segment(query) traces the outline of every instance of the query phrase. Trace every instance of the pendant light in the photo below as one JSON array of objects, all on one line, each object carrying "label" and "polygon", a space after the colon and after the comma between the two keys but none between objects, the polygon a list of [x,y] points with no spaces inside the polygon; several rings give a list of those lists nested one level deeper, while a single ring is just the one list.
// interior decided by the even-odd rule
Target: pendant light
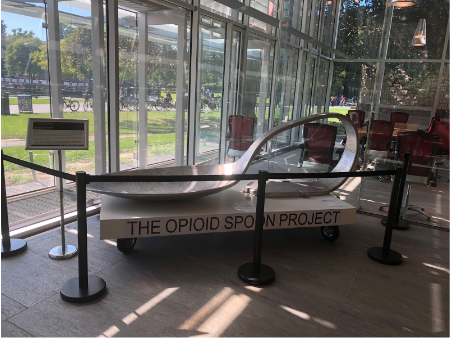
[{"label": "pendant light", "polygon": [[426,44],[426,20],[424,19],[420,19],[420,20],[415,31],[414,38],[413,36],[412,42],[412,46],[425,46]]},{"label": "pendant light", "polygon": [[415,0],[392,0],[391,3],[392,6],[397,7],[409,7],[414,5],[415,4]]}]

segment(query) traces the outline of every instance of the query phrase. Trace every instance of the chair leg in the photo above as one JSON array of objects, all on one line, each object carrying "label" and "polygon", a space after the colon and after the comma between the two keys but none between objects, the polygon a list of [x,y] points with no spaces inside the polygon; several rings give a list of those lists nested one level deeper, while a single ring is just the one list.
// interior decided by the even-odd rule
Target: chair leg
[{"label": "chair leg", "polygon": [[401,207],[400,216],[401,219],[404,219],[405,214],[407,210],[409,198],[410,196],[411,183],[408,183],[407,186],[407,190],[405,198],[403,203]]},{"label": "chair leg", "polygon": [[414,211],[423,215],[427,217],[427,221],[430,221],[431,220],[431,216],[419,208],[412,206],[410,206],[406,209]]}]

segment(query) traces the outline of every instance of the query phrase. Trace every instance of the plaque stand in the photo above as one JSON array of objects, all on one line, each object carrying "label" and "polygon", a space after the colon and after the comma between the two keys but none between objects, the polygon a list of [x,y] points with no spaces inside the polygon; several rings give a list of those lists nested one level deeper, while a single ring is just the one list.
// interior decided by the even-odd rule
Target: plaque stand
[{"label": "plaque stand", "polygon": [[[60,207],[60,219],[61,233],[62,245],[54,248],[50,250],[49,255],[50,259],[62,260],[71,258],[77,255],[78,251],[76,247],[72,245],[66,245],[65,240],[65,236],[64,213],[64,207],[63,200],[64,196],[63,191],[63,181],[61,177],[59,179]],[[58,158],[59,170],[62,171],[62,161],[61,150],[58,150]]]}]

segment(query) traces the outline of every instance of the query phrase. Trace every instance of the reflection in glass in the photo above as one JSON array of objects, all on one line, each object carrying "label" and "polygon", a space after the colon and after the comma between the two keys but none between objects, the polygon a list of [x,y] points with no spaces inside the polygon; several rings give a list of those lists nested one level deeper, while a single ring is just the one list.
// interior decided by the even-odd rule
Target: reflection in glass
[{"label": "reflection in glass", "polygon": [[198,76],[198,99],[196,115],[197,119],[196,164],[207,164],[219,163],[220,126],[222,109],[221,105],[223,90],[224,59],[225,37],[225,32],[226,26],[223,22],[210,18],[202,16],[200,21],[199,34],[199,53]]},{"label": "reflection in glass", "polygon": [[[293,118],[293,110],[296,76],[297,72],[298,50],[287,46],[282,46],[279,56],[278,73],[276,85],[275,104],[275,112],[273,120],[273,127],[274,127],[292,120]],[[276,149],[285,146],[289,145],[290,141],[291,130],[288,130],[276,136],[277,142],[277,148],[275,148],[273,142],[271,145],[272,149]]]},{"label": "reflection in glass", "polygon": [[[237,11],[238,10],[233,9],[214,0],[200,0],[201,8],[202,8],[219,15],[235,21],[241,22],[242,20],[242,13]],[[244,1],[240,0],[237,1],[243,2]]]},{"label": "reflection in glass", "polygon": [[[188,78],[190,35],[190,23],[187,16],[171,10],[167,17],[171,19],[164,24],[160,18],[160,24],[153,24],[162,12],[154,12],[149,17],[147,57],[148,65],[148,73],[147,120],[148,148],[147,153],[149,165],[174,159],[177,143],[181,143],[186,152],[186,140],[188,105],[188,92],[189,76]],[[177,135],[177,123],[183,124],[183,135]],[[177,78],[181,76],[185,81],[177,85]],[[177,49],[180,43],[184,46],[181,50]],[[177,106],[178,101],[183,103]],[[183,117],[177,120],[177,116]]]},{"label": "reflection in glass", "polygon": [[[50,168],[54,168],[54,162],[53,155],[47,150],[40,150],[26,151],[24,147],[27,129],[27,121],[31,114],[19,113],[18,94],[33,94],[27,101],[31,100],[32,108],[35,113],[40,113],[39,117],[52,118],[49,96],[49,78],[47,56],[47,32],[42,25],[46,23],[44,4],[37,1],[33,3],[25,3],[17,1],[1,1],[1,26],[2,30],[1,39],[1,75],[2,97],[9,95],[9,105],[2,103],[1,131],[2,149],[5,154]],[[5,161],[5,176],[7,197],[47,187],[54,186],[54,180],[52,176],[31,170]],[[10,224],[15,222],[14,216],[10,220]],[[9,107],[9,115],[2,115],[8,112]]]},{"label": "reflection in glass", "polygon": [[119,50],[119,139],[120,161],[120,170],[130,169],[138,166],[138,128],[139,124],[138,75],[138,63],[139,35],[137,14],[128,10],[119,9],[118,13],[120,25],[119,30],[118,44]]},{"label": "reflection in glass", "polygon": [[250,35],[248,40],[246,74],[245,78],[243,104],[242,109],[242,114],[256,119],[256,133],[254,133],[254,140],[267,130],[268,126],[267,121],[269,114],[270,99],[274,53],[274,41]]},{"label": "reflection in glass", "polygon": [[378,58],[385,12],[385,2],[373,0],[356,2],[353,0],[342,0],[341,6],[337,42],[337,49],[356,58],[360,58],[371,59]]},{"label": "reflection in glass", "polygon": [[[392,59],[441,59],[444,47],[446,28],[449,17],[449,2],[443,1],[428,1],[421,2],[421,6],[408,7],[394,10],[387,58]],[[412,40],[418,24],[421,19],[426,19],[426,37],[427,45],[423,47],[412,46]]]}]

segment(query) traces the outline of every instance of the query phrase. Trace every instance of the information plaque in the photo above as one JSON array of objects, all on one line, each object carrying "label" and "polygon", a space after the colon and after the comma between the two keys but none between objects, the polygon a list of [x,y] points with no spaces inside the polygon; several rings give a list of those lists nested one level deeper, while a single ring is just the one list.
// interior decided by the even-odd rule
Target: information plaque
[{"label": "information plaque", "polygon": [[88,150],[89,142],[89,136],[88,119],[74,119],[52,118],[29,118],[28,123],[26,143],[26,150]]}]

